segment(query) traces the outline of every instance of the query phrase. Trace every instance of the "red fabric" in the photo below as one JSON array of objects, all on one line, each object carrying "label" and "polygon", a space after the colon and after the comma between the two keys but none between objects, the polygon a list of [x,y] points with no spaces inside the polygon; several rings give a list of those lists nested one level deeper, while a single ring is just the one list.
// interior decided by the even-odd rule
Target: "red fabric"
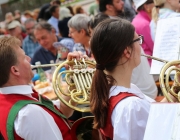
[{"label": "red fabric", "polygon": [[[17,101],[24,100],[34,100],[31,98],[26,96],[15,94],[3,95],[5,94],[0,94],[0,125],[0,131],[5,139],[6,140],[8,140],[7,135],[6,128],[6,124],[8,115],[11,108]],[[43,106],[39,106],[41,107],[51,115],[54,119],[62,134],[64,140],[72,140],[70,133],[70,129],[65,122],[65,120],[61,118],[53,112],[45,107]],[[14,131],[15,140],[22,140],[22,138],[20,138]],[[38,97],[37,94],[38,93],[34,93],[33,96],[35,95],[35,98]]]},{"label": "red fabric", "polygon": [[106,126],[104,128],[100,129],[101,133],[107,138],[111,138],[109,139],[113,140],[113,127],[111,121],[111,116],[114,109],[117,104],[122,100],[126,98],[132,96],[136,96],[133,94],[125,92],[120,92],[122,93],[117,94],[119,95],[113,96],[109,99],[109,100],[108,116],[107,117]]},{"label": "red fabric", "polygon": [[24,38],[28,35],[22,32],[21,34],[23,38],[24,39],[26,39]]}]

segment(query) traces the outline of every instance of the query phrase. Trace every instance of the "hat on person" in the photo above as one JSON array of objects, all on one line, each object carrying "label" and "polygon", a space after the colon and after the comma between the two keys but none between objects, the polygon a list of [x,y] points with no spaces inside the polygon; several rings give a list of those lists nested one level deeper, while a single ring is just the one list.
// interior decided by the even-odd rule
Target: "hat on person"
[{"label": "hat on person", "polygon": [[147,0],[133,0],[135,7],[136,10],[145,3],[146,3]]},{"label": "hat on person", "polygon": [[60,8],[60,20],[61,20],[65,18],[72,17],[72,14],[71,14],[69,9],[65,7],[61,7],[63,8]]},{"label": "hat on person", "polygon": [[60,43],[62,43],[65,47],[66,45],[66,49],[67,47],[71,53],[73,49],[75,43],[74,43],[73,39],[67,38],[65,38],[61,40]]},{"label": "hat on person", "polygon": [[20,22],[19,22],[15,20],[11,22],[7,25],[7,29],[12,29],[18,26],[21,26]]},{"label": "hat on person", "polygon": [[73,49],[74,43],[73,39],[68,38],[64,38],[59,42],[54,42],[53,45],[56,49],[57,48],[61,46],[62,47],[63,47],[67,48],[71,53]]}]

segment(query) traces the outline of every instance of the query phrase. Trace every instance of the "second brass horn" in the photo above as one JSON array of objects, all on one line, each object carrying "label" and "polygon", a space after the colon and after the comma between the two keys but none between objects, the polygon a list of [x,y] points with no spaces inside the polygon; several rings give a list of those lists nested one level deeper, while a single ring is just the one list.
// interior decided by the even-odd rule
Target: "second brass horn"
[{"label": "second brass horn", "polygon": [[[165,64],[162,68],[160,72],[159,78],[160,86],[161,89],[164,95],[167,99],[169,102],[173,102],[173,101],[169,95],[170,94],[175,97],[178,101],[179,103],[180,101],[180,67],[178,67],[176,66],[180,64],[180,60],[170,61],[165,60],[161,59],[151,56],[143,54],[141,55],[144,56],[148,58],[152,59],[165,63]],[[174,78],[174,83],[171,88],[169,84],[169,78],[171,73],[172,75],[172,71],[176,71]]]},{"label": "second brass horn", "polygon": [[[90,112],[90,106],[89,108],[90,101],[89,103],[90,95],[90,89],[92,81],[92,79],[95,69],[95,62],[93,61],[87,61],[83,59],[79,61],[76,61],[76,59],[74,60],[70,60],[72,61],[67,60],[59,65],[55,70],[52,80],[53,87],[56,94],[61,101],[68,106],[73,109],[82,112]],[[69,66],[69,69],[62,72],[60,72],[60,69],[65,66]]]}]

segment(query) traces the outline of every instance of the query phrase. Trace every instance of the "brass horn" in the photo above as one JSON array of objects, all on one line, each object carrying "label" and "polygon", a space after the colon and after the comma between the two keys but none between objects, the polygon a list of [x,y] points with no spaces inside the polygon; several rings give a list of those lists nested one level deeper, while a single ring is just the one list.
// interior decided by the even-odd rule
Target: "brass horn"
[{"label": "brass horn", "polygon": [[[93,61],[88,61],[83,58],[82,60],[78,61],[76,59],[72,60],[71,61],[67,60],[59,65],[55,70],[53,75],[52,82],[54,90],[59,99],[65,104],[71,108],[78,111],[83,112],[90,112],[90,107],[89,109],[90,100],[89,102],[90,96],[90,89],[92,81],[92,79],[95,69],[95,62]],[[69,66],[69,70],[63,71],[64,72],[59,72],[62,67],[64,67],[65,66]],[[69,99],[69,101],[66,101],[63,97],[63,96],[67,96]],[[64,77],[65,83],[62,79],[63,75],[65,75],[65,79]]]},{"label": "brass horn", "polygon": [[[180,101],[180,68],[179,68],[176,66],[180,64],[180,60],[170,61],[165,60],[151,56],[143,54],[141,54],[141,55],[146,57],[152,59],[165,63],[165,64],[162,68],[160,72],[159,78],[160,86],[161,89],[164,95],[167,99],[169,102],[173,102],[174,101],[170,98],[169,94],[170,94],[175,97],[178,101],[179,103]],[[172,71],[176,71],[174,78],[174,83],[170,88],[169,81],[169,77],[172,72]],[[166,76],[164,80],[164,78],[165,74]]]}]

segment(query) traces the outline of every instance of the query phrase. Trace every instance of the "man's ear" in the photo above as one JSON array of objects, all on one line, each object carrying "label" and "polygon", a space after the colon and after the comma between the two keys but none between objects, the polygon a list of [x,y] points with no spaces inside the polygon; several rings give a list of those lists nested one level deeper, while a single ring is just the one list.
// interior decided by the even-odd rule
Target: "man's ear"
[{"label": "man's ear", "polygon": [[53,27],[51,30],[53,34],[56,34],[56,31]]},{"label": "man's ear", "polygon": [[128,47],[124,50],[124,55],[126,58],[130,58],[131,57],[132,49]]},{"label": "man's ear", "polygon": [[107,3],[106,8],[107,10],[112,11],[112,7],[113,9],[112,5],[108,4]]},{"label": "man's ear", "polygon": [[19,70],[16,66],[12,66],[10,70],[10,72],[14,75],[19,76],[20,74]]}]

